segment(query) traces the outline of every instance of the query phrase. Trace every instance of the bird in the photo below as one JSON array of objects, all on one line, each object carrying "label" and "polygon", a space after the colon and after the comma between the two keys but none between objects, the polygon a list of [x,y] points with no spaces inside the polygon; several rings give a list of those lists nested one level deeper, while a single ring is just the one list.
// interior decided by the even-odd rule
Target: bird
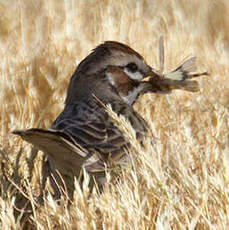
[{"label": "bird", "polygon": [[[67,188],[68,193],[72,196],[74,184],[74,178],[80,178],[84,169],[93,179],[93,181],[101,187],[106,183],[106,170],[126,161],[128,157],[126,153],[125,149],[130,147],[130,143],[125,139],[121,131],[114,123],[110,117],[105,107],[109,104],[114,112],[125,117],[130,123],[136,133],[137,139],[141,142],[148,132],[149,128],[147,123],[144,119],[133,107],[139,96],[148,92],[155,93],[169,93],[174,89],[182,88],[189,91],[196,91],[196,82],[192,81],[187,81],[189,71],[193,69],[193,60],[184,62],[184,64],[172,71],[168,78],[163,78],[160,73],[150,66],[142,56],[128,45],[115,41],[107,41],[97,46],[85,59],[80,62],[72,76],[67,90],[67,94],[64,108],[53,123],[50,129],[43,129],[33,128],[25,130],[16,130],[12,133],[18,135],[23,139],[32,144],[38,149],[43,151],[47,156],[47,167],[52,179],[54,190],[57,191],[60,185]],[[176,85],[172,84],[174,75]]]}]

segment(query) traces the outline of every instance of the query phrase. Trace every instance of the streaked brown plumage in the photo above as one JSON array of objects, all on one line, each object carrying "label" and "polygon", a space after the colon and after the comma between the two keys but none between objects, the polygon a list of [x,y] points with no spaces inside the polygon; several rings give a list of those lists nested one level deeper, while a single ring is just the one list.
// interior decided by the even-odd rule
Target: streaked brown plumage
[{"label": "streaked brown plumage", "polygon": [[[25,140],[33,144],[34,146],[48,154],[49,170],[54,175],[53,185],[62,184],[63,179],[70,195],[72,195],[73,181],[73,177],[79,177],[82,168],[84,168],[95,178],[99,185],[105,184],[105,168],[112,168],[115,164],[123,161],[126,157],[124,149],[129,146],[123,137],[121,131],[115,126],[104,108],[99,101],[106,105],[110,104],[112,108],[117,114],[122,115],[128,120],[135,130],[139,141],[147,133],[147,125],[145,121],[132,107],[139,95],[149,92],[169,92],[173,89],[180,88],[192,91],[196,91],[196,82],[190,81],[186,81],[189,72],[193,68],[193,64],[185,63],[176,69],[173,73],[175,77],[162,78],[159,73],[152,69],[145,61],[141,55],[126,45],[112,41],[108,41],[99,46],[87,57],[80,63],[72,77],[68,88],[64,111],[57,117],[50,130],[36,129],[20,130],[14,131],[14,134],[18,134]],[[142,81],[147,77],[151,76],[148,81]],[[57,171],[61,174],[62,179],[58,175]]]}]

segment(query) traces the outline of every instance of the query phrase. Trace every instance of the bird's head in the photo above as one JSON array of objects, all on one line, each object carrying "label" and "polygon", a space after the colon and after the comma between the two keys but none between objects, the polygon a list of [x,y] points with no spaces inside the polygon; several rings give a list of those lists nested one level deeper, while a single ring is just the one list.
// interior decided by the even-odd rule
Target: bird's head
[{"label": "bird's head", "polygon": [[[127,45],[113,41],[107,41],[94,49],[92,53],[85,58],[78,66],[71,79],[68,91],[66,102],[67,103],[71,102],[77,98],[78,101],[80,96],[82,99],[86,96],[91,96],[88,94],[94,94],[106,102],[106,98],[112,99],[112,97],[117,96],[123,100],[128,104],[132,105],[142,91],[142,87],[140,87],[140,82],[145,78],[149,76],[156,75],[155,71],[149,66],[141,55]],[[88,95],[82,95],[82,91]]]}]

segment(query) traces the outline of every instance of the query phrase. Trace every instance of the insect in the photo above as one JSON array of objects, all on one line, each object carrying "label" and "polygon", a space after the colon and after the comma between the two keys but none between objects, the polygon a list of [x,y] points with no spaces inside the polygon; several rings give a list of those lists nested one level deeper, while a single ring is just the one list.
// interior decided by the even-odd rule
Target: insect
[{"label": "insect", "polygon": [[164,73],[164,41],[163,36],[161,36],[159,42],[159,57],[160,69],[159,71],[155,70],[153,71],[158,74],[159,78],[155,78],[153,77],[149,79],[154,85],[158,85],[162,92],[170,92],[173,90],[177,89],[181,89],[186,91],[195,92],[199,91],[199,87],[198,82],[194,81],[190,81],[190,79],[196,78],[204,75],[208,75],[208,72],[202,72],[200,73],[196,72],[196,57],[192,57],[187,59],[180,65],[174,70],[168,73]]}]

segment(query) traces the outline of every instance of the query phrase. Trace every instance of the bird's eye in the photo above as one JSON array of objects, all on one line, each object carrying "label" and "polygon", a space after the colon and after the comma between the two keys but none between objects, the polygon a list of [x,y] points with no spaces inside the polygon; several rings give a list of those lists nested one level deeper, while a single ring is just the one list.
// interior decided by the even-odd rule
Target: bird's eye
[{"label": "bird's eye", "polygon": [[126,67],[130,72],[135,73],[138,69],[137,65],[134,63],[132,62],[128,64],[127,63]]}]

